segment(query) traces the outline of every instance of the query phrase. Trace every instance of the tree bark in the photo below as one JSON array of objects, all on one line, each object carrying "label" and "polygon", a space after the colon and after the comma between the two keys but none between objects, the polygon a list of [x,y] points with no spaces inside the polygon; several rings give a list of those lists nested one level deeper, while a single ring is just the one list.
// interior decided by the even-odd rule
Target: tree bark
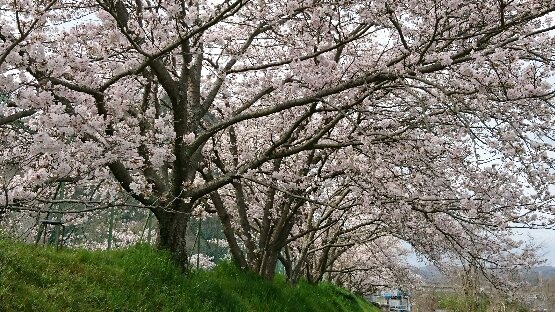
[{"label": "tree bark", "polygon": [[168,250],[171,254],[174,261],[183,272],[187,273],[189,270],[189,266],[186,237],[188,224],[190,217],[190,213],[176,212],[157,212],[155,214],[158,220],[159,226],[158,248],[161,249]]},{"label": "tree bark", "polygon": [[210,194],[213,203],[216,209],[222,228],[224,234],[228,243],[231,254],[233,258],[241,268],[247,268],[248,264],[243,252],[240,247],[235,236],[231,222],[231,218],[225,209],[223,202],[218,192],[215,191]]},{"label": "tree bark", "polygon": [[265,251],[263,256],[261,260],[261,265],[258,272],[260,276],[267,280],[271,280],[274,278],[275,274],[276,265],[277,265],[279,251],[277,251],[272,248],[273,249],[267,250]]}]

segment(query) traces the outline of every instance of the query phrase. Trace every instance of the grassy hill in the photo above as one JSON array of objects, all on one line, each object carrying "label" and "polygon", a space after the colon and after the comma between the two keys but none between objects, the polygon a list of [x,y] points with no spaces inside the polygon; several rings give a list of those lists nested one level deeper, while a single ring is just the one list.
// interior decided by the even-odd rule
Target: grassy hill
[{"label": "grassy hill", "polygon": [[170,260],[168,254],[153,249],[149,246],[141,245],[124,250],[96,251],[65,249],[58,251],[52,248],[24,244],[0,238],[0,311],[242,311],[362,311],[375,312],[379,311],[360,298],[344,290],[328,284],[322,284],[315,286],[303,283],[292,287],[281,278],[268,282],[226,263],[221,264],[211,271],[200,271],[185,279]]}]

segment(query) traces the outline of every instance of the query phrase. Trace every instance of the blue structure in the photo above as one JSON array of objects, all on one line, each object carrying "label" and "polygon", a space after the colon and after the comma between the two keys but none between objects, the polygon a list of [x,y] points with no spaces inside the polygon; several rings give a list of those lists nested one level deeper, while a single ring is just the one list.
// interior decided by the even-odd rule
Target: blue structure
[{"label": "blue structure", "polygon": [[370,296],[369,301],[373,302],[381,307],[386,309],[386,311],[405,312],[411,312],[410,293],[400,289],[384,289]]}]

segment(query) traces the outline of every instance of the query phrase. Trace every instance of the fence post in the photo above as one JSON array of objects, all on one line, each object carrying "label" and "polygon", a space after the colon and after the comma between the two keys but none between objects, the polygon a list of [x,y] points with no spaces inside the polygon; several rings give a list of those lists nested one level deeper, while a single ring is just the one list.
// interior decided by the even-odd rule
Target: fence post
[{"label": "fence post", "polygon": [[112,246],[113,233],[114,215],[114,207],[110,208],[109,225],[108,239],[107,244],[108,242],[107,250],[110,250]]},{"label": "fence post", "polygon": [[202,220],[201,215],[200,213],[197,219],[198,224],[197,229],[197,238],[196,236],[197,244],[197,254],[196,267],[197,271],[199,270],[200,262],[200,242],[201,224]]}]

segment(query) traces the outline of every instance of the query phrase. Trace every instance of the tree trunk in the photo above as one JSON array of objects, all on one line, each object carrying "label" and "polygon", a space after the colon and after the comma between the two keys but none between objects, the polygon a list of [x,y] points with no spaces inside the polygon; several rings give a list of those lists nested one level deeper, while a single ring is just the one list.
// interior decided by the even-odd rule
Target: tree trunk
[{"label": "tree trunk", "polygon": [[190,214],[177,212],[165,212],[161,213],[159,212],[155,214],[158,220],[159,226],[158,248],[161,249],[168,250],[172,255],[173,260],[185,274],[189,270],[189,266],[186,237],[188,223],[190,218]]},{"label": "tree trunk", "polygon": [[261,265],[259,269],[259,273],[263,278],[267,280],[271,280],[273,279],[275,275],[275,271],[278,259],[278,255],[279,251],[271,250],[267,250],[262,257],[261,261]]},{"label": "tree trunk", "polygon": [[[209,194],[216,211],[224,234],[228,243],[230,251],[232,257],[239,267],[243,268],[247,268],[248,266],[247,260],[237,241],[231,221],[231,217],[225,208],[224,203],[220,195],[217,190]],[[213,177],[210,171],[203,171],[202,173],[205,180],[209,181],[213,181]]]}]

